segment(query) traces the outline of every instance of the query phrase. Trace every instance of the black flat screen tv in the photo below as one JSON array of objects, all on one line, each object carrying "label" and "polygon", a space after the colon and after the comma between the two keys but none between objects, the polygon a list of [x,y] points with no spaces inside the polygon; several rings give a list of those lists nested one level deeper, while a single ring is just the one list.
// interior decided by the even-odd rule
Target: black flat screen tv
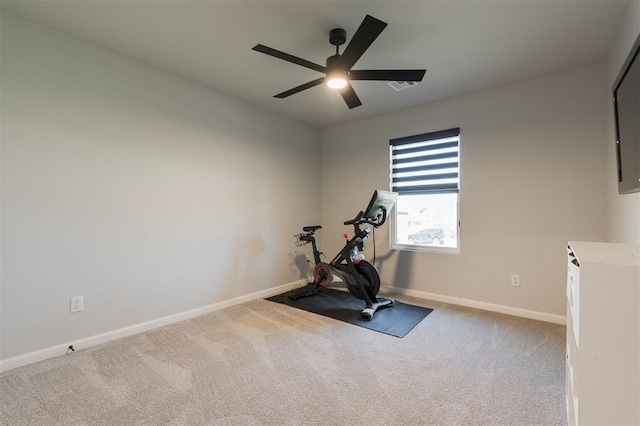
[{"label": "black flat screen tv", "polygon": [[639,34],[614,84],[613,89],[616,141],[617,177],[619,194],[628,194],[640,191],[640,34]]}]

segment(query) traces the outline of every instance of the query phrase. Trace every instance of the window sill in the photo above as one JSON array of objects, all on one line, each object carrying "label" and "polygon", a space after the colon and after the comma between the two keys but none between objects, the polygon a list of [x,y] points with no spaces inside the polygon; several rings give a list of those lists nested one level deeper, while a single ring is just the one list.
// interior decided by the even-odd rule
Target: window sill
[{"label": "window sill", "polygon": [[404,244],[391,244],[390,250],[408,251],[419,252],[456,255],[460,253],[459,247],[451,247],[435,246]]}]

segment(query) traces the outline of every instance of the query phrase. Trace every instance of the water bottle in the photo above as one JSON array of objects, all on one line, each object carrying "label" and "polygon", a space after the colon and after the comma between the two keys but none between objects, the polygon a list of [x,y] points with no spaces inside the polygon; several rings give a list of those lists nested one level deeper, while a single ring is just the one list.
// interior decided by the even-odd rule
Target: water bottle
[{"label": "water bottle", "polygon": [[365,259],[365,258],[364,254],[360,253],[357,248],[358,247],[354,247],[351,253],[351,255],[350,257],[353,263],[356,264],[360,263],[361,261]]}]

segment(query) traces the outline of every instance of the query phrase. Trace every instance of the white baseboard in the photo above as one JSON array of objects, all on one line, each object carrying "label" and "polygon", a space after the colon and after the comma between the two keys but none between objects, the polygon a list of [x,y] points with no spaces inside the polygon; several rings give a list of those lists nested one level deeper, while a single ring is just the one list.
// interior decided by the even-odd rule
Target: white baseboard
[{"label": "white baseboard", "polygon": [[[196,317],[256,299],[264,298],[284,292],[306,283],[306,280],[299,280],[243,296],[153,320],[100,334],[68,342],[0,361],[0,373],[6,371],[51,358],[63,355],[67,352],[69,346],[73,345],[76,350],[83,349],[164,326]],[[400,294],[427,300],[431,300],[490,311],[554,323],[566,325],[566,317],[557,315],[466,299],[413,290],[387,286],[382,286],[382,290],[391,293]]]},{"label": "white baseboard", "polygon": [[249,301],[272,296],[287,291],[305,283],[307,280],[299,280],[261,291],[187,311],[104,333],[68,342],[3,360],[0,360],[0,373],[6,371],[51,358],[63,355],[67,352],[69,346],[73,344],[74,350],[83,349],[157,328],[196,317]]},{"label": "white baseboard", "polygon": [[388,286],[382,286],[381,289],[386,292],[398,294],[452,304],[516,316],[548,322],[566,325],[566,316],[557,315],[507,306],[472,300],[419,291]]}]

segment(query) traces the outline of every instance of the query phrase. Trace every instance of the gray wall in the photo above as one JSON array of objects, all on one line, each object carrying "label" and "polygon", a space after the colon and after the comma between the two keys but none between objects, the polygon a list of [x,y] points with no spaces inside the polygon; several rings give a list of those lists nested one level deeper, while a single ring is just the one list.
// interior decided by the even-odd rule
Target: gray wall
[{"label": "gray wall", "polygon": [[[640,0],[632,0],[607,64],[503,87],[323,130],[321,164],[319,135],[316,130],[225,96],[178,77],[4,13],[2,18],[1,109],[1,223],[0,360],[245,295],[300,279],[300,274],[291,258],[308,250],[292,248],[292,236],[303,224],[322,223],[321,242],[329,256],[341,246],[342,223],[363,208],[375,188],[388,188],[388,139],[457,126],[462,128],[461,252],[458,256],[388,250],[388,226],[377,231],[378,262],[385,285],[561,315],[565,313],[564,245],[567,240],[602,240],[640,243],[640,194],[618,196],[616,186],[610,85],[640,28]],[[69,296],[85,295],[85,312],[69,314]],[[513,289],[508,281],[511,273],[520,273],[523,286]]]},{"label": "gray wall", "polygon": [[[377,236],[378,265],[381,271],[383,284],[411,290],[565,316],[566,306],[566,244],[568,240],[602,240],[604,235],[604,181],[605,91],[606,68],[602,65],[524,82],[326,129],[322,132],[322,201],[323,241],[325,252],[333,253],[341,244],[340,234],[349,229],[341,224],[364,208],[373,189],[389,189],[389,139],[456,127],[461,127],[461,228],[460,255],[453,255],[389,250],[388,226],[381,227]],[[510,276],[513,272],[521,275],[521,287],[511,287]],[[371,258],[371,243],[367,253]]]},{"label": "gray wall", "polygon": [[640,193],[619,195],[617,189],[614,122],[613,103],[611,96],[613,84],[621,69],[627,56],[640,32],[640,0],[631,0],[628,6],[617,38],[612,48],[607,65],[608,71],[606,86],[607,136],[605,140],[605,150],[606,183],[605,187],[606,207],[606,241],[617,242],[640,244]]},{"label": "gray wall", "polygon": [[[2,19],[1,112],[2,116],[1,205],[2,247],[1,297],[2,359],[223,301],[298,280],[301,276],[289,259],[295,248],[292,236],[303,224],[319,220],[319,131],[240,102],[170,74],[4,13]],[[69,314],[70,296],[84,295],[85,309],[83,313]]]}]

